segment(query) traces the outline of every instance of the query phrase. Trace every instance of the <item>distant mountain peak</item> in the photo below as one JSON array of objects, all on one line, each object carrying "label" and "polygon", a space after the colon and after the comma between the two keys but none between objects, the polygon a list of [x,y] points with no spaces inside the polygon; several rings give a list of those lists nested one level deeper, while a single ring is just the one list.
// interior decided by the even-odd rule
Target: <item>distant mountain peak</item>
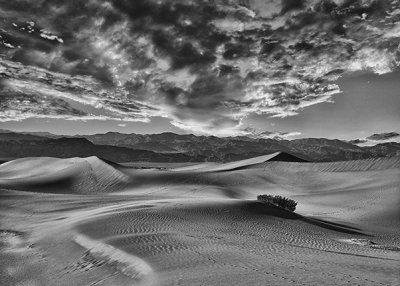
[{"label": "distant mountain peak", "polygon": [[[303,160],[318,161],[341,161],[400,155],[400,144],[389,144],[384,140],[375,142],[374,146],[362,146],[361,140],[347,142],[336,139],[318,138],[304,138],[291,140],[257,139],[242,136],[234,137],[199,136],[191,134],[178,134],[171,132],[167,132],[156,134],[128,134],[116,132],[109,132],[102,134],[67,136],[56,135],[48,133],[34,133],[0,132],[0,158],[19,158],[27,156],[50,156],[63,158],[74,156],[82,156],[86,157],[94,155],[111,161],[120,162],[140,161],[163,162],[207,161],[224,162],[231,162],[278,152],[283,159],[289,156],[294,156]],[[400,138],[400,136],[394,137],[397,133],[393,132],[385,135],[387,137]]]}]

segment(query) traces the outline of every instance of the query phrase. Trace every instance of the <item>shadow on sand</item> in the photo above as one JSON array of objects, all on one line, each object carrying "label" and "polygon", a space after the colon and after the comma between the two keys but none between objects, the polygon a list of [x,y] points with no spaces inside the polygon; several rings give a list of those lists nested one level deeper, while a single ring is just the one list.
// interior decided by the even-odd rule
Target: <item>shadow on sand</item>
[{"label": "shadow on sand", "polygon": [[274,205],[256,201],[245,201],[242,206],[244,210],[254,213],[259,214],[277,217],[294,220],[298,220],[302,221],[327,229],[343,233],[352,234],[363,235],[367,235],[359,229],[342,224],[331,222],[324,220],[303,216]]}]

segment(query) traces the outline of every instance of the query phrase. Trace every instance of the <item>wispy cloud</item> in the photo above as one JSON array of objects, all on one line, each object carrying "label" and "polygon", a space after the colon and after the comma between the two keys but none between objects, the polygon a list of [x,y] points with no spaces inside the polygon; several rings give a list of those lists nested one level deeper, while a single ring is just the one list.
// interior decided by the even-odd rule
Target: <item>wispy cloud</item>
[{"label": "wispy cloud", "polygon": [[400,143],[400,134],[397,132],[383,132],[385,133],[380,133],[374,134],[365,138],[358,139],[352,140],[350,142],[359,146],[370,146],[382,143],[395,142]]},{"label": "wispy cloud", "polygon": [[290,132],[270,131],[263,131],[255,129],[250,127],[247,127],[242,130],[242,135],[252,138],[259,139],[276,139],[281,140],[286,139],[290,139],[297,136],[299,136],[302,134],[299,132]]}]

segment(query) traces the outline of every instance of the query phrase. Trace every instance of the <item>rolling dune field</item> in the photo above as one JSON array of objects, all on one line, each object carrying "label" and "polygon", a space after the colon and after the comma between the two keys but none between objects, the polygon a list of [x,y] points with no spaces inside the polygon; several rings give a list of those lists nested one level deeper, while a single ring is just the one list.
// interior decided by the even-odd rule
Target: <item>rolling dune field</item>
[{"label": "rolling dune field", "polygon": [[[269,155],[227,164],[205,163],[197,165],[144,169],[132,168],[104,161],[96,157],[63,159],[47,158],[26,158],[8,162],[0,166],[0,285],[400,285],[400,157],[330,163],[311,163],[279,153]],[[298,205],[295,213],[256,201],[257,194],[282,195],[296,200]]]}]

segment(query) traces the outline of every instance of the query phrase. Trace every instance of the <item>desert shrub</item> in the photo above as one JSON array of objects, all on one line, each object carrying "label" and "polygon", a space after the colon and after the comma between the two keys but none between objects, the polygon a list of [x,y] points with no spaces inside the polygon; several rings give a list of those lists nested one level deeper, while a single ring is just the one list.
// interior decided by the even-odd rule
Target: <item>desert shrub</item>
[{"label": "desert shrub", "polygon": [[265,194],[263,195],[259,195],[257,196],[257,200],[275,205],[281,207],[290,211],[295,211],[297,204],[297,202],[295,201],[279,195],[274,196]]}]

